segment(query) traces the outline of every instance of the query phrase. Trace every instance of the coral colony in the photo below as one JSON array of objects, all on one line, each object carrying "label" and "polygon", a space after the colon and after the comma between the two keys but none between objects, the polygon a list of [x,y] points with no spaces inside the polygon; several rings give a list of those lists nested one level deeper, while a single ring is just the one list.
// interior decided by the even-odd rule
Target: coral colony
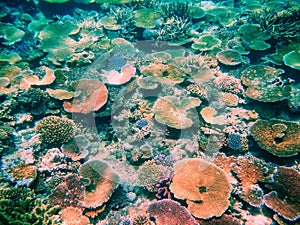
[{"label": "coral colony", "polygon": [[207,224],[254,225],[295,225],[300,223],[300,174],[299,163],[300,141],[300,2],[293,0],[206,0],[38,0],[16,1],[2,0],[0,4],[0,116],[0,224],[37,225],[201,225]]}]

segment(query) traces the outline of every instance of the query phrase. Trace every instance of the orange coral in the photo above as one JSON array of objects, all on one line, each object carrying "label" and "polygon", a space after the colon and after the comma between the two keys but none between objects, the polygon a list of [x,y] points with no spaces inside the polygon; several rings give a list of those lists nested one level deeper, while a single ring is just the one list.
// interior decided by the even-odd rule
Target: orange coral
[{"label": "orange coral", "polygon": [[175,173],[170,188],[175,197],[179,199],[185,199],[188,205],[188,208],[192,215],[198,218],[207,219],[216,216],[221,216],[225,211],[229,205],[229,199],[231,191],[231,185],[224,171],[213,164],[197,158],[192,159],[180,160],[179,162],[175,163]]},{"label": "orange coral", "polygon": [[61,217],[63,220],[63,225],[89,225],[90,223],[89,219],[86,216],[82,215],[83,210],[79,208],[76,208],[72,206],[66,208],[62,210],[61,209],[60,215],[61,213]]},{"label": "orange coral", "polygon": [[219,61],[220,62],[225,65],[235,66],[241,64],[243,62],[243,58],[239,52],[232,50],[224,50],[217,53],[216,57]]},{"label": "orange coral", "polygon": [[133,65],[129,64],[125,64],[121,69],[121,73],[118,73],[120,72],[114,70],[110,71],[104,71],[104,75],[103,73],[104,78],[104,82],[113,85],[121,85],[126,83],[135,75],[136,69]]},{"label": "orange coral", "polygon": [[86,180],[76,175],[70,174],[65,179],[65,180],[54,189],[52,191],[49,197],[49,202],[50,200],[51,205],[59,205],[63,207],[72,206],[77,207],[81,207],[85,194],[85,186],[88,184]]},{"label": "orange coral", "polygon": [[101,206],[110,198],[112,194],[119,184],[119,176],[112,170],[108,164],[102,161],[97,160],[93,160],[85,163],[79,168],[80,175],[90,180],[90,184],[87,189],[86,195],[83,202],[83,206],[87,208],[97,208]]},{"label": "orange coral", "polygon": [[300,149],[300,125],[299,123],[281,120],[257,120],[250,129],[251,134],[260,147],[276,156],[287,157],[296,155]]},{"label": "orange coral", "polygon": [[197,220],[198,224],[199,225],[240,225],[243,223],[238,219],[236,218],[226,214],[225,214],[221,216],[223,217],[218,218],[214,218],[210,220]]},{"label": "orange coral", "polygon": [[14,181],[18,181],[23,182],[28,181],[28,185],[34,181],[36,179],[37,175],[37,167],[33,165],[29,165],[21,164],[11,169],[12,177]]},{"label": "orange coral", "polygon": [[71,102],[65,101],[63,105],[63,106],[65,110],[66,111],[70,113],[76,112],[77,113],[82,113],[86,114],[95,111],[99,110],[100,108],[106,104],[108,97],[108,91],[105,85],[100,82],[101,81],[88,79],[85,80],[81,80],[72,82],[71,85],[75,91],[78,91],[82,93]]},{"label": "orange coral", "polygon": [[147,213],[148,213],[156,218],[156,224],[159,225],[196,225],[196,221],[195,220],[186,208],[182,206],[177,202],[169,199],[165,199],[150,204],[147,209]]},{"label": "orange coral", "polygon": [[28,89],[33,85],[47,85],[53,83],[56,78],[54,74],[54,70],[51,69],[47,67],[43,67],[43,68],[45,71],[45,76],[40,80],[38,76],[32,75],[28,73],[29,74],[24,74],[24,78],[21,79],[20,86],[21,89]]},{"label": "orange coral", "polygon": [[273,174],[274,168],[260,160],[254,157],[249,155],[245,156],[233,157],[235,156],[226,157],[225,154],[219,154],[215,157],[214,161],[216,165],[223,169],[227,174],[230,180],[233,184],[240,183],[241,191],[239,195],[242,199],[248,203],[253,206],[260,206],[263,202],[263,191],[257,183],[260,181],[268,181]]},{"label": "orange coral", "polygon": [[189,117],[189,115],[188,110],[196,107],[200,105],[201,101],[197,98],[192,97],[188,97],[180,99],[179,97],[171,96],[165,96],[158,99],[157,99],[155,103],[154,102],[153,110],[155,114],[155,119],[159,122],[168,126],[171,127],[178,129],[185,129],[192,126],[193,125],[193,121]]}]

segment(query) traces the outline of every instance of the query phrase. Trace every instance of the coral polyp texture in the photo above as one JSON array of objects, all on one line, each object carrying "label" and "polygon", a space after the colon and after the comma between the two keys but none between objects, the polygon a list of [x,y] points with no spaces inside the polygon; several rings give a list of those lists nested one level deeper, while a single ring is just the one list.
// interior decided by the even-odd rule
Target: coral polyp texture
[{"label": "coral polyp texture", "polygon": [[279,120],[257,120],[251,127],[251,134],[260,147],[265,150],[277,156],[283,157],[287,157],[297,155],[300,149],[300,127],[299,123],[289,121]]},{"label": "coral polyp texture", "polygon": [[2,0],[0,6],[0,224],[23,225],[195,225],[205,224],[228,225],[297,225],[300,219],[299,205],[300,99],[300,0],[92,0]]},{"label": "coral polyp texture", "polygon": [[72,139],[75,135],[75,132],[76,126],[73,120],[69,119],[65,117],[52,116],[49,116],[45,117],[37,123],[35,128],[36,128],[37,133],[40,134],[40,140],[45,143],[49,144],[54,143],[66,143]]},{"label": "coral polyp texture", "polygon": [[201,159],[189,159],[185,160],[182,160],[174,164],[175,170],[170,189],[176,198],[186,200],[188,208],[192,215],[198,218],[205,219],[222,216],[221,215],[225,212],[229,205],[229,199],[232,188],[230,183],[224,171],[213,164]]}]

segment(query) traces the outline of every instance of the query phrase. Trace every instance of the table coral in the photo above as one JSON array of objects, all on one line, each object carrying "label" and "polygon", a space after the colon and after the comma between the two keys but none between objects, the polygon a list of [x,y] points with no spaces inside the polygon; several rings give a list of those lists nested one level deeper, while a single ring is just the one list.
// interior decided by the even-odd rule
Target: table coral
[{"label": "table coral", "polygon": [[300,175],[299,171],[289,167],[279,166],[277,173],[275,173],[273,181],[267,183],[267,187],[271,189],[272,191],[264,196],[264,201],[266,205],[281,216],[290,221],[294,221],[300,218],[300,201],[299,203],[300,195]]},{"label": "table coral", "polygon": [[294,122],[290,121],[278,120],[273,119],[271,120],[258,120],[250,127],[251,134],[260,147],[265,150],[277,156],[283,157],[287,157],[296,155],[299,151],[300,147],[300,127],[299,123]]},{"label": "table coral", "polygon": [[155,224],[160,225],[167,225],[165,224],[172,225],[196,225],[196,221],[195,220],[186,208],[182,206],[177,202],[173,200],[165,199],[166,200],[161,200],[150,204],[147,209],[147,213],[151,215],[149,216],[155,217]]},{"label": "table coral", "polygon": [[224,171],[213,164],[198,158],[194,158],[180,161],[174,164],[175,169],[175,173],[171,184],[170,189],[176,198],[186,200],[189,210],[194,217],[205,219],[221,216],[225,212],[229,205],[229,199],[231,191],[231,185]]},{"label": "table coral", "polygon": [[90,184],[87,186],[86,195],[83,201],[83,206],[87,208],[96,208],[102,206],[105,202],[109,200],[114,191],[119,185],[119,177],[110,167],[107,163],[102,161],[96,160],[92,160],[87,162],[80,166],[79,171],[80,175],[90,180]]},{"label": "table coral", "polygon": [[284,70],[274,68],[269,66],[263,65],[253,65],[250,66],[242,72],[241,80],[244,85],[248,87],[246,91],[246,95],[250,98],[258,101],[265,102],[274,102],[281,101],[289,97],[291,90],[291,86],[289,85],[287,80],[281,80],[280,75],[284,73]]},{"label": "table coral", "polygon": [[236,51],[232,50],[224,50],[217,53],[216,57],[219,61],[220,62],[225,65],[234,66],[241,64],[244,61],[240,53]]},{"label": "table coral", "polygon": [[72,88],[77,92],[81,92],[82,93],[71,102],[65,100],[63,106],[65,110],[66,111],[70,113],[80,113],[87,114],[94,111],[98,111],[99,109],[105,105],[108,99],[108,91],[105,85],[99,81],[98,80],[84,79],[83,80],[75,81],[71,83]]},{"label": "table coral", "polygon": [[135,74],[136,70],[134,66],[129,64],[125,64],[121,69],[121,70],[120,74],[118,71],[114,70],[108,71],[104,71],[103,75],[102,75],[104,82],[113,85],[121,85],[127,83]]},{"label": "table coral", "polygon": [[192,109],[200,105],[201,101],[197,98],[192,97],[188,97],[181,99],[179,97],[169,96],[163,96],[165,97],[161,97],[154,103],[153,110],[155,114],[155,119],[159,122],[168,126],[171,127],[178,129],[184,129],[192,126],[193,125],[193,121],[189,117],[189,115],[188,110]]}]

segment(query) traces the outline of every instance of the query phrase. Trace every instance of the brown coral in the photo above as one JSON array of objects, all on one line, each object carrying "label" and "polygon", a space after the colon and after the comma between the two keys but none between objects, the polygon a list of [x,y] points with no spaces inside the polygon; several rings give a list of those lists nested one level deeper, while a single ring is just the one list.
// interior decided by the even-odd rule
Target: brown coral
[{"label": "brown coral", "polygon": [[226,214],[225,214],[221,216],[223,217],[218,218],[214,218],[210,220],[197,220],[198,224],[201,225],[240,225],[243,223],[238,219],[236,218]]},{"label": "brown coral", "polygon": [[148,206],[147,211],[150,215],[151,216],[156,218],[156,224],[159,225],[196,225],[196,221],[195,220],[186,208],[182,206],[177,202],[169,199],[165,199],[157,202],[152,203]]},{"label": "brown coral", "polygon": [[281,166],[278,170],[274,177],[273,181],[267,184],[267,187],[274,191],[272,191],[264,196],[264,201],[267,206],[272,209],[284,218],[292,221],[297,220],[300,216],[300,172],[292,168]]},{"label": "brown coral", "polygon": [[71,174],[66,177],[65,180],[54,189],[49,197],[49,202],[50,200],[51,205],[59,205],[63,207],[71,206],[76,207],[81,207],[83,199],[84,199],[85,191],[85,186],[89,183],[82,178],[76,175]]},{"label": "brown coral", "polygon": [[274,169],[264,163],[260,160],[252,156],[239,156],[236,160],[235,164],[231,165],[232,171],[236,177],[237,177],[241,184],[242,193],[240,195],[241,198],[253,206],[260,206],[263,202],[263,191],[257,183],[260,181],[264,181],[268,180],[271,176]]},{"label": "brown coral", "polygon": [[97,80],[85,79],[86,80],[81,80],[72,82],[71,85],[76,92],[80,92],[80,95],[77,97],[71,102],[65,101],[63,105],[64,109],[68,112],[71,113],[75,112],[76,113],[82,113],[86,114],[95,111],[99,110],[100,108],[106,104],[108,97],[108,91],[105,85],[101,83],[101,82]]},{"label": "brown coral", "polygon": [[82,177],[90,179],[90,184],[87,188],[86,195],[83,202],[83,206],[87,208],[97,208],[101,206],[110,198],[114,191],[119,185],[119,177],[112,169],[108,164],[102,161],[98,160],[93,160],[85,163],[79,168],[79,172]]},{"label": "brown coral", "polygon": [[198,218],[207,219],[216,216],[221,216],[225,211],[229,205],[229,199],[231,191],[231,185],[224,171],[213,164],[197,158],[182,160],[176,163],[175,164],[175,174],[172,182],[169,188],[176,198],[181,199],[185,199],[188,205],[188,209],[191,213],[193,215]]},{"label": "brown coral", "polygon": [[152,63],[147,66],[142,66],[141,69],[141,73],[145,75],[146,76],[151,77],[156,81],[161,82],[159,83],[174,84],[178,84],[184,81],[183,75],[186,73],[181,69],[177,66],[178,65],[172,64],[166,65],[160,62],[154,62],[156,63]]},{"label": "brown coral", "polygon": [[287,157],[296,155],[300,150],[300,127],[299,123],[289,121],[279,120],[257,120],[250,129],[251,134],[260,147],[276,156]]}]

